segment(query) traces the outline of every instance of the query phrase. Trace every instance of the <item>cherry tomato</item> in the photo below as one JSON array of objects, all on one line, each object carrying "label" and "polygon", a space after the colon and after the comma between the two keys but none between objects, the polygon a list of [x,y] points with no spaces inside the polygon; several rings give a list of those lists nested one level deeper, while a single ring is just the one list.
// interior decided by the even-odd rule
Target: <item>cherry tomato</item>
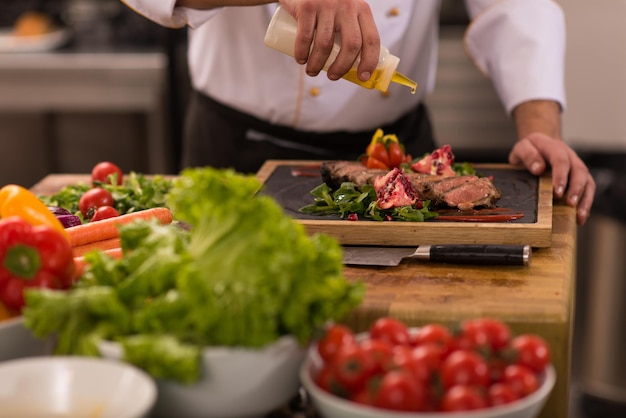
[{"label": "cherry tomato", "polygon": [[389,168],[385,163],[370,155],[367,159],[365,164],[367,168],[374,169],[379,169],[388,170]]},{"label": "cherry tomato", "polygon": [[489,370],[486,361],[479,355],[472,351],[460,349],[453,352],[445,359],[441,367],[441,377],[444,388],[450,388],[456,385],[473,385],[487,387],[490,381]]},{"label": "cherry tomato", "polygon": [[441,403],[441,410],[449,412],[454,411],[465,411],[485,408],[487,405],[486,399],[479,389],[474,386],[468,385],[455,385],[447,390],[444,394]]},{"label": "cherry tomato", "polygon": [[507,366],[504,370],[501,382],[509,385],[519,397],[523,397],[535,391],[539,387],[539,383],[537,377],[533,371],[533,370],[525,366],[515,364]]},{"label": "cherry tomato", "polygon": [[491,356],[486,359],[489,369],[490,379],[492,383],[498,382],[501,380],[504,370],[509,364],[504,358],[496,356]]},{"label": "cherry tomato", "polygon": [[393,345],[411,345],[411,337],[407,326],[402,322],[396,319],[388,317],[384,317],[376,320],[371,326],[369,331],[371,339],[377,339],[385,341]]},{"label": "cherry tomato", "polygon": [[367,154],[371,157],[383,163],[386,167],[390,167],[390,162],[388,152],[386,147],[383,142],[377,142],[369,149]]},{"label": "cherry tomato", "polygon": [[443,348],[435,343],[425,343],[415,347],[412,351],[412,356],[415,361],[423,362],[427,367],[429,371],[429,375],[431,375],[440,369],[447,353]]},{"label": "cherry tomato", "polygon": [[512,402],[518,399],[518,396],[511,385],[503,383],[495,383],[490,385],[487,391],[487,401],[490,406],[494,406],[507,404]]},{"label": "cherry tomato", "polygon": [[92,170],[91,175],[92,184],[96,186],[100,183],[107,184],[114,184],[113,181],[115,181],[117,185],[121,185],[123,182],[123,172],[118,166],[111,162],[105,161],[106,162],[101,162],[95,165]]},{"label": "cherry tomato", "polygon": [[463,321],[461,324],[461,334],[458,339],[459,347],[466,349],[484,349],[490,352],[499,351],[510,343],[511,333],[507,325],[500,321],[489,318],[480,318]]},{"label": "cherry tomato", "polygon": [[433,343],[439,345],[445,352],[449,352],[454,345],[453,342],[454,337],[448,328],[439,324],[427,324],[417,330],[412,339],[413,345],[418,346],[424,344]]},{"label": "cherry tomato", "polygon": [[367,339],[360,342],[361,347],[365,354],[374,360],[374,372],[379,373],[388,370],[391,366],[393,355],[393,351],[392,347],[388,342],[380,340]]},{"label": "cherry tomato", "polygon": [[392,168],[397,167],[404,162],[405,156],[403,147],[400,143],[393,141],[389,141],[387,151],[388,155],[389,167]]},{"label": "cherry tomato", "polygon": [[349,392],[337,379],[332,368],[328,364],[322,368],[314,378],[314,382],[322,389],[329,393],[342,397],[347,397]]},{"label": "cherry tomato", "polygon": [[417,381],[425,385],[429,383],[431,375],[431,370],[429,364],[424,357],[415,356],[414,349],[408,346],[396,346],[394,349],[393,365],[398,368],[408,371]]},{"label": "cherry tomato", "polygon": [[86,219],[91,219],[96,209],[102,206],[113,206],[114,200],[111,193],[107,190],[103,188],[95,187],[85,192],[81,197],[79,201],[79,209]]},{"label": "cherry tomato", "polygon": [[511,348],[515,351],[516,355],[515,363],[526,366],[530,368],[537,373],[543,372],[551,359],[551,355],[549,347],[544,339],[539,336],[530,334],[525,334],[515,337],[511,342]]},{"label": "cherry tomato", "polygon": [[341,346],[350,343],[354,343],[354,335],[351,329],[344,325],[340,324],[333,324],[327,328],[324,335],[318,343],[317,350],[324,362],[330,362]]},{"label": "cherry tomato", "polygon": [[95,211],[90,221],[92,222],[99,221],[104,219],[116,217],[120,215],[119,213],[114,207],[110,206],[99,206]]},{"label": "cherry tomato", "polygon": [[338,382],[352,391],[360,389],[365,386],[366,381],[374,374],[375,368],[375,363],[374,359],[366,354],[358,344],[348,344],[342,346],[335,354],[332,358],[331,363],[335,377],[337,378]]},{"label": "cherry tomato", "polygon": [[379,384],[378,390],[374,396],[374,405],[380,408],[402,411],[422,411],[426,409],[427,403],[426,389],[424,385],[415,380],[411,374],[405,370],[392,370],[384,375]]}]

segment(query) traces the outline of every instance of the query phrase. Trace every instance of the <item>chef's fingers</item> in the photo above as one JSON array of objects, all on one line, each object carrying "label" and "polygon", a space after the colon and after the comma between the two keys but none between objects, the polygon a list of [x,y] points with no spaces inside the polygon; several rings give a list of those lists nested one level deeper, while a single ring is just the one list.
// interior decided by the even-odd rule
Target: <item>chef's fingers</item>
[{"label": "chef's fingers", "polygon": [[567,145],[560,140],[551,137],[542,133],[533,133],[517,142],[509,157],[509,161],[513,164],[522,165],[526,167],[530,172],[536,175],[541,175],[550,165],[552,172],[552,181],[555,197],[562,198],[568,184],[569,175],[571,167]]},{"label": "chef's fingers", "polygon": [[518,166],[522,166],[535,175],[540,175],[545,171],[547,164],[539,151],[528,138],[523,138],[516,143],[509,154],[509,163]]},{"label": "chef's fingers", "polygon": [[594,199],[596,186],[594,180],[585,164],[572,149],[568,147],[569,156],[571,167],[569,175],[569,181],[565,195],[566,204],[577,208],[577,220],[580,225],[584,224],[590,213],[590,210]]},{"label": "chef's fingers", "polygon": [[540,133],[534,133],[516,143],[509,156],[509,163],[517,165],[523,165],[534,174],[541,174],[546,168],[546,161],[551,166],[554,191],[555,196],[559,198],[564,197],[566,204],[577,208],[577,223],[583,225],[588,218],[595,194],[595,182],[585,164],[569,146],[562,141]]},{"label": "chef's fingers", "polygon": [[357,68],[358,78],[363,81],[369,80],[378,65],[380,54],[380,37],[369,5],[365,3],[362,10],[358,15],[358,20],[361,36],[360,62]]},{"label": "chef's fingers", "polygon": [[335,32],[335,10],[322,8],[317,13],[317,19],[315,26],[314,38],[307,62],[306,69],[306,73],[310,76],[317,76],[322,69],[329,58],[333,49]]},{"label": "chef's fingers", "polygon": [[591,209],[595,195],[596,187],[596,183],[592,176],[589,174],[577,208],[577,221],[579,225],[583,226],[590,215]]},{"label": "chef's fingers", "polygon": [[309,58],[309,54],[314,41],[317,18],[317,9],[313,7],[314,3],[300,2],[292,2],[288,0],[281,0],[280,3],[297,21],[294,45],[294,59],[300,64],[306,64]]},{"label": "chef's fingers", "polygon": [[350,3],[346,2],[346,7],[341,7],[335,18],[335,28],[340,37],[340,48],[336,57],[330,57],[333,61],[327,71],[329,79],[336,80],[348,72],[352,67],[358,56],[361,51],[362,43],[362,36],[358,18],[354,11],[349,7]]}]

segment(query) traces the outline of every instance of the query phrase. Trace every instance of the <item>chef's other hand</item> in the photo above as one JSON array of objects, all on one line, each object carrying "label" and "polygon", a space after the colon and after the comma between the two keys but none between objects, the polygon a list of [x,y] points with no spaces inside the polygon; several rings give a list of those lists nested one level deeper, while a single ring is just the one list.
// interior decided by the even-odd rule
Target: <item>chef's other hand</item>
[{"label": "chef's other hand", "polygon": [[335,32],[341,36],[341,47],[338,55],[327,71],[328,79],[337,80],[348,72],[360,53],[361,58],[357,69],[359,80],[367,81],[377,66],[380,49],[380,38],[369,4],[364,0],[279,0],[279,3],[298,21],[294,57],[299,64],[306,64],[306,71],[309,76],[316,76],[323,68],[330,55],[334,42]]},{"label": "chef's other hand", "polygon": [[577,208],[577,221],[579,225],[584,225],[589,216],[595,194],[596,184],[587,167],[574,150],[561,140],[542,133],[532,133],[517,142],[509,154],[509,163],[516,165],[524,165],[533,175],[541,175],[550,165],[552,170],[552,181],[555,197],[560,198],[564,197],[567,204]]}]

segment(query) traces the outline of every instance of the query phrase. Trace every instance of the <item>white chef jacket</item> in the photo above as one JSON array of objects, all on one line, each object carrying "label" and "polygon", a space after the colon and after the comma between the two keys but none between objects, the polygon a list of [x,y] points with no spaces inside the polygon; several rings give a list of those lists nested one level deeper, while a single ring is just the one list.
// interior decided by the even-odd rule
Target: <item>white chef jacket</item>
[{"label": "white chef jacket", "polygon": [[[306,76],[303,66],[296,63],[294,58],[264,46],[264,34],[278,3],[246,7],[226,7],[210,10],[196,10],[174,6],[176,0],[121,0],[134,10],[161,25],[176,28],[188,26],[188,60],[192,87],[224,104],[272,123],[306,131],[361,131],[376,128],[395,120],[413,108],[434,90],[437,62],[438,22],[441,0],[369,0],[383,46],[401,59],[397,70],[418,83],[417,93],[413,95],[408,87],[392,84],[387,93],[363,88],[345,80],[330,81],[324,72],[315,77]],[[471,20],[464,40],[467,53],[483,73],[492,80],[507,112],[522,102],[533,99],[555,100],[565,107],[564,74],[565,44],[565,26],[564,15],[559,5],[551,0],[465,0]]]}]

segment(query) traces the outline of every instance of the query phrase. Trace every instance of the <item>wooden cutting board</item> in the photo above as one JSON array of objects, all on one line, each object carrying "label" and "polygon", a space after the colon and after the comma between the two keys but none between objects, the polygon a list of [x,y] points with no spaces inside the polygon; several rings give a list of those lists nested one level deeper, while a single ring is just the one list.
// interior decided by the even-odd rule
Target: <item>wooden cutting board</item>
[{"label": "wooden cutting board", "polygon": [[362,220],[352,221],[342,219],[338,216],[317,216],[300,213],[300,208],[313,202],[312,189],[322,183],[321,177],[316,175],[316,167],[320,161],[267,160],[256,176],[265,185],[262,192],[275,198],[283,207],[288,214],[304,225],[309,233],[324,233],[335,237],[342,245],[366,245],[411,246],[434,244],[521,244],[536,247],[547,247],[551,246],[552,220],[552,193],[551,178],[549,173],[537,178],[525,170],[505,164],[476,164],[475,168],[480,174],[493,176],[494,184],[502,191],[502,197],[497,205],[499,209],[523,213],[523,217],[513,221],[492,222],[486,216],[480,221],[471,221],[383,222]]}]

